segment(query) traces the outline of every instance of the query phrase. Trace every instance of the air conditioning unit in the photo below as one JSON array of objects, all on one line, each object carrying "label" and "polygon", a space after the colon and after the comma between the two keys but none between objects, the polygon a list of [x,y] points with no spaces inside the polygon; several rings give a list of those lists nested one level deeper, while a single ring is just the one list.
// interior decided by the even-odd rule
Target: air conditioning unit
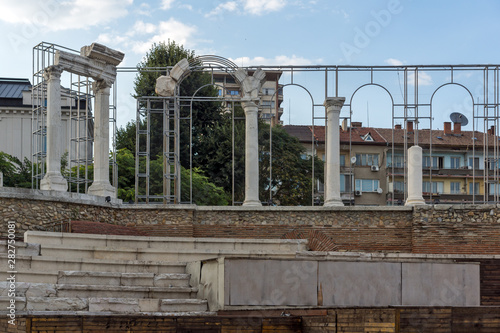
[{"label": "air conditioning unit", "polygon": [[354,192],[355,196],[361,196],[362,194],[363,193],[359,190],[357,190]]},{"label": "air conditioning unit", "polygon": [[379,171],[379,166],[375,165],[372,165],[371,167],[371,171],[375,171],[373,172]]}]

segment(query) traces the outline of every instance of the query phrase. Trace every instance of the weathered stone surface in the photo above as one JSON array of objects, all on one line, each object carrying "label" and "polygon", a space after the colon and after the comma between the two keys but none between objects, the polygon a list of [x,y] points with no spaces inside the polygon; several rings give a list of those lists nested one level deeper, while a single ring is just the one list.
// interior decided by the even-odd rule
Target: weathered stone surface
[{"label": "weathered stone surface", "polygon": [[176,81],[169,76],[161,76],[157,78],[156,82],[155,91],[158,95],[166,97],[170,97],[174,95],[175,91],[176,83]]},{"label": "weathered stone surface", "polygon": [[84,298],[55,297],[31,297],[27,299],[26,310],[31,311],[88,311],[88,299]]},{"label": "weathered stone surface", "polygon": [[139,304],[139,299],[133,298],[103,298],[95,297],[89,299],[89,312],[108,312],[131,313],[135,313],[141,311]]}]

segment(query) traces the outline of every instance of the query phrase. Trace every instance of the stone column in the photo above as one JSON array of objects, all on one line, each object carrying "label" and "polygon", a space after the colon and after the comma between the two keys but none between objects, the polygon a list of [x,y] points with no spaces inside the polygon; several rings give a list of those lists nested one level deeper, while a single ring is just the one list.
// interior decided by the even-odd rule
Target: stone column
[{"label": "stone column", "polygon": [[261,206],[261,203],[259,199],[259,164],[258,141],[258,107],[256,103],[252,101],[241,102],[245,113],[245,199],[242,206]]},{"label": "stone column", "polygon": [[93,88],[95,96],[95,108],[94,131],[94,180],[92,184],[88,189],[88,194],[99,196],[109,196],[115,199],[116,195],[116,189],[110,184],[109,177],[109,104],[110,88],[112,84],[104,80],[98,80],[93,83]]},{"label": "stone column", "polygon": [[408,197],[406,201],[405,206],[416,205],[424,205],[425,201],[422,195],[422,183],[423,179],[422,174],[422,148],[418,146],[413,146],[408,149]]},{"label": "stone column", "polygon": [[47,134],[46,138],[47,154],[46,162],[47,166],[47,171],[40,183],[40,190],[68,191],[68,184],[66,180],[62,175],[60,170],[61,164],[62,150],[65,145],[61,142],[62,136],[61,100],[60,85],[62,68],[59,66],[51,66],[45,69],[44,77],[47,83]]},{"label": "stone column", "polygon": [[340,111],[345,101],[345,97],[330,97],[325,100],[324,105],[326,108],[327,122],[326,126],[327,130],[326,155],[325,180],[325,196],[324,205],[325,207],[338,206],[343,206],[340,194],[340,148],[339,125]]}]

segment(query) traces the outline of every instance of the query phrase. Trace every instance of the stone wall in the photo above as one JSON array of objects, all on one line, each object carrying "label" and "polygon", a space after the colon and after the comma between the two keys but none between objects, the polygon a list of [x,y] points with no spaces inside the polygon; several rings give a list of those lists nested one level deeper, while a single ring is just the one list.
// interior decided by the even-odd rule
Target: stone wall
[{"label": "stone wall", "polygon": [[14,221],[17,227],[16,232],[20,238],[26,230],[50,223],[72,220],[90,221],[135,227],[143,233],[154,236],[241,238],[287,238],[291,235],[320,235],[331,240],[337,251],[441,253],[493,254],[500,254],[500,205],[444,205],[412,207],[260,207],[255,208],[237,207],[216,207],[137,205],[122,204],[118,201],[107,203],[102,199],[88,195],[2,188],[0,194],[0,234],[3,239],[7,236],[7,222]]}]

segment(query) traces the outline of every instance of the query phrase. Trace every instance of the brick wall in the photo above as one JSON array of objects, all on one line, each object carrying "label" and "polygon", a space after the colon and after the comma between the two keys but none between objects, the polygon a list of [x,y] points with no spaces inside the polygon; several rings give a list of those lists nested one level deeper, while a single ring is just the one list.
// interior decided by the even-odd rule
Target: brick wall
[{"label": "brick wall", "polygon": [[16,232],[21,238],[24,231],[56,221],[78,220],[99,222],[136,228],[139,234],[155,236],[243,238],[285,238],[292,234],[317,235],[318,243],[331,243],[328,248],[343,251],[436,253],[500,254],[500,206],[492,205],[440,205],[410,208],[406,207],[342,207],[338,208],[308,207],[263,207],[259,208],[229,207],[163,206],[114,204],[90,201],[88,196],[55,199],[46,195],[41,195],[41,191],[22,191],[16,192],[0,192],[0,233],[2,238],[7,237],[7,221],[16,221]]}]

